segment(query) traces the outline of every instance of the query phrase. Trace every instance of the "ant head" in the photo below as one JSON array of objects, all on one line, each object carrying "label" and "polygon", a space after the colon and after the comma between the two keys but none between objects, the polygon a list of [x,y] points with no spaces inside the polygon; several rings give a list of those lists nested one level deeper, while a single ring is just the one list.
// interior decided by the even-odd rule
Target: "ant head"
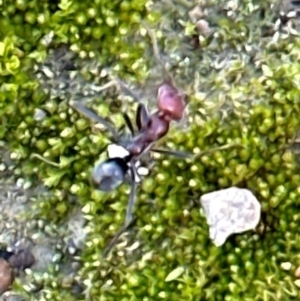
[{"label": "ant head", "polygon": [[181,95],[177,88],[174,87],[174,85],[168,82],[163,82],[158,89],[157,97],[158,99],[158,108],[171,119],[177,121],[181,120],[182,119],[186,104],[185,101],[185,96]]},{"label": "ant head", "polygon": [[128,169],[127,162],[125,158],[114,158],[106,160],[106,161],[96,165],[93,170],[91,177],[91,181],[94,187],[102,191],[110,191],[116,188],[123,183],[125,175]]}]

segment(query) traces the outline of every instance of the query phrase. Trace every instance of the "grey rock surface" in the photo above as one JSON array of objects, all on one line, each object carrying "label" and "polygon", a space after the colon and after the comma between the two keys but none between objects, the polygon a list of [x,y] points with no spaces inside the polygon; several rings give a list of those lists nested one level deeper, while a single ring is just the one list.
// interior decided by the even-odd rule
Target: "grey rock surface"
[{"label": "grey rock surface", "polygon": [[247,189],[242,189],[235,187],[225,189],[205,194],[201,197],[200,201],[204,209],[205,215],[207,219],[207,222],[210,228],[209,233],[211,238],[216,246],[220,246],[223,245],[229,236],[235,233],[241,233],[255,228],[259,222],[261,213],[261,205],[251,191]]}]

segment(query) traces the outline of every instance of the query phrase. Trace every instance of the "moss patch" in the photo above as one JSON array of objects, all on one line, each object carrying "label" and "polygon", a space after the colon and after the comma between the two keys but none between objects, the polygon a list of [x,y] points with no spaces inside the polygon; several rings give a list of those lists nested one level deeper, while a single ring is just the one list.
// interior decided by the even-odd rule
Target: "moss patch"
[{"label": "moss patch", "polygon": [[[63,1],[51,5],[33,1],[25,1],[6,5],[1,21],[0,42],[1,84],[0,137],[10,148],[15,163],[14,176],[24,175],[34,181],[38,178],[51,190],[53,197],[37,203],[37,212],[52,222],[62,221],[74,203],[70,203],[67,196],[74,195],[79,199],[76,205],[82,207],[87,221],[88,240],[81,254],[82,268],[78,278],[86,287],[86,294],[93,300],[245,300],[298,300],[297,282],[293,272],[299,265],[298,219],[299,193],[298,156],[292,148],[300,126],[299,120],[300,46],[298,37],[286,31],[285,24],[276,32],[266,33],[268,26],[276,21],[277,12],[248,1],[239,1],[237,5],[207,5],[203,15],[213,29],[210,35],[199,35],[186,14],[188,10],[185,3],[166,4],[167,14],[158,17],[162,9],[157,2],[153,8],[144,2],[124,1],[118,4]],[[107,133],[93,130],[88,121],[71,110],[68,104],[74,97],[71,92],[53,95],[53,91],[68,90],[56,85],[53,78],[46,81],[33,76],[35,70],[44,64],[50,48],[58,48],[63,43],[74,53],[75,71],[81,75],[78,85],[82,87],[92,82],[100,85],[108,81],[107,75],[99,76],[103,70],[118,76],[143,91],[151,104],[156,94],[149,79],[144,86],[146,76],[155,82],[163,73],[154,61],[151,42],[140,23],[142,19],[152,24],[163,60],[178,84],[189,96],[188,116],[185,127],[175,126],[161,145],[191,152],[207,151],[192,161],[160,157],[138,190],[136,213],[137,222],[127,235],[123,235],[118,246],[100,268],[101,252],[123,221],[128,194],[128,186],[124,185],[116,191],[106,194],[93,191],[89,182],[89,172],[108,142]],[[234,185],[250,189],[262,203],[263,217],[257,231],[231,237],[222,248],[217,248],[210,242],[204,216],[199,213],[198,198],[204,193]],[[88,97],[88,105],[120,126],[121,116],[119,108],[125,99],[117,98],[118,91],[113,89]],[[61,285],[59,275],[54,271],[44,284],[44,299],[61,300],[62,291],[71,299],[78,300],[74,293]],[[135,104],[128,103],[125,108],[133,116]],[[236,146],[218,151],[209,151],[227,144]],[[37,109],[46,113],[42,119],[36,118]],[[291,268],[287,270],[281,267],[284,262],[291,262]],[[48,164],[32,154],[43,157],[55,164]],[[97,67],[97,71],[84,67],[85,63]],[[138,242],[140,247],[124,248]]]}]

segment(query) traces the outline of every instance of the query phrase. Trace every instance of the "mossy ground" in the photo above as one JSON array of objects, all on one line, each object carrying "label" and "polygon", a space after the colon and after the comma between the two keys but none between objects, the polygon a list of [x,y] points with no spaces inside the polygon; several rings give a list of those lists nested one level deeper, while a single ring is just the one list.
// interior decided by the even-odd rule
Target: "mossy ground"
[{"label": "mossy ground", "polygon": [[[233,1],[223,4],[213,0],[206,4],[203,18],[208,21],[214,33],[209,35],[198,35],[187,13],[194,5],[180,1],[150,4],[142,1],[123,1],[118,4],[102,1],[87,2],[63,1],[49,5],[42,1],[5,2],[0,23],[0,70],[1,74],[0,115],[0,137],[12,152],[14,176],[43,182],[52,193],[52,197],[35,203],[34,213],[47,219],[52,223],[61,223],[75,205],[82,208],[86,218],[87,239],[80,253],[81,271],[73,278],[87,286],[85,292],[79,295],[61,283],[60,272],[55,270],[40,279],[45,282],[42,291],[26,294],[28,300],[191,300],[299,300],[299,294],[294,271],[300,264],[300,247],[298,230],[300,195],[298,157],[291,149],[300,127],[299,115],[300,103],[300,69],[299,58],[300,44],[297,32],[286,32],[284,27],[272,32],[278,11],[270,8],[271,1]],[[71,110],[68,104],[70,100],[85,97],[91,107],[121,127],[120,107],[133,117],[135,104],[116,96],[121,92],[113,89],[97,94],[82,91],[90,84],[101,85],[108,81],[105,70],[144,92],[145,100],[154,106],[156,84],[162,80],[162,70],[153,57],[152,43],[139,20],[145,20],[154,30],[162,58],[179,87],[189,95],[188,113],[184,125],[175,125],[161,146],[193,152],[209,151],[192,162],[160,156],[139,188],[135,213],[137,221],[130,231],[120,239],[120,243],[100,268],[101,252],[123,221],[129,188],[125,185],[108,194],[95,192],[89,184],[89,172],[108,142],[107,133],[94,131],[89,122]],[[199,197],[204,193],[234,185],[250,189],[263,205],[262,220],[256,231],[230,237],[224,246],[217,248],[210,241],[204,216],[199,213]],[[74,53],[76,88],[67,89],[59,74],[47,79],[34,76],[34,72],[44,64],[50,49],[60,49],[61,43]],[[47,113],[41,121],[34,118],[37,108]],[[58,165],[49,165],[31,155],[38,154]],[[212,152],[208,150],[232,143],[232,148]],[[51,31],[54,36],[48,45],[45,38]],[[70,194],[77,197],[77,202],[68,202]],[[69,82],[70,71],[59,70],[66,73],[65,81]],[[286,262],[292,263],[288,270],[284,269]]]}]

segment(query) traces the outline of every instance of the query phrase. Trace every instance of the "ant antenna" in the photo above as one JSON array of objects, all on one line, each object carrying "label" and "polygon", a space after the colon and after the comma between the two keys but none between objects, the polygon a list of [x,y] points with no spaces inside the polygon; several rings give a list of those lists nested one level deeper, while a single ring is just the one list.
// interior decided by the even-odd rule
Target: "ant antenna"
[{"label": "ant antenna", "polygon": [[125,232],[126,230],[131,224],[133,220],[133,212],[136,196],[136,192],[135,169],[134,165],[130,165],[131,182],[131,186],[129,200],[127,205],[126,212],[125,221],[123,225],[115,235],[107,247],[104,251],[102,255],[102,260],[104,260],[115,245],[117,241],[121,234]]},{"label": "ant antenna", "polygon": [[141,98],[140,96],[139,96],[123,82],[120,78],[117,78],[113,80],[116,83],[114,84],[118,84],[124,92],[130,96],[136,101],[139,103],[142,103]]},{"label": "ant antenna", "polygon": [[145,28],[146,29],[151,40],[153,52],[156,60],[162,68],[163,70],[163,75],[164,79],[170,80],[173,84],[173,78],[172,76],[166,68],[166,67],[162,59],[161,58],[159,51],[157,40],[154,32],[148,25],[145,21],[142,21],[142,24]]},{"label": "ant antenna", "polygon": [[120,137],[113,125],[112,125],[107,121],[103,118],[98,115],[89,109],[88,109],[80,103],[79,102],[71,101],[70,104],[71,107],[77,111],[77,112],[91,120],[91,121],[102,124],[107,130],[109,130],[113,137],[114,141],[119,141],[120,139]]}]

